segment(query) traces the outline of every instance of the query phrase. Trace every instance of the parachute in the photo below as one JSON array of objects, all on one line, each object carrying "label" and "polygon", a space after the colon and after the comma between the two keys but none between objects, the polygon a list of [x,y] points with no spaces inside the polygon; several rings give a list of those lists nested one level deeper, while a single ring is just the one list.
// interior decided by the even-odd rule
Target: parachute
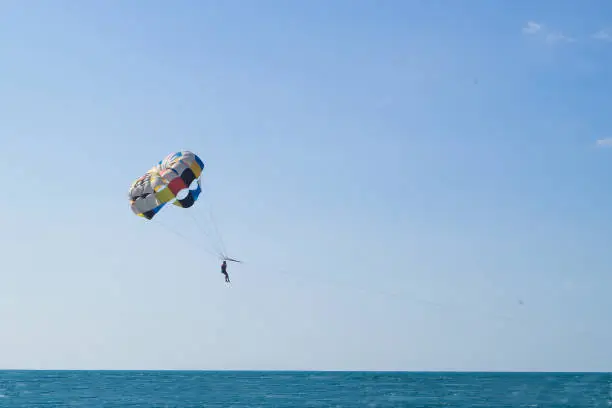
[{"label": "parachute", "polygon": [[[142,175],[132,182],[128,193],[131,210],[135,214],[148,220],[157,221],[158,214],[168,203],[189,211],[200,197],[202,192],[201,180],[205,165],[199,156],[189,150],[181,150],[168,155]],[[240,262],[228,257],[221,239],[219,235],[219,246],[215,248],[216,255],[221,259],[237,262]],[[193,213],[189,213],[192,219],[196,221]],[[184,238],[188,239],[175,231],[171,231]]]},{"label": "parachute", "polygon": [[200,180],[204,167],[203,161],[195,154],[189,151],[179,151],[169,155],[133,182],[129,190],[129,195],[131,208],[134,213],[149,220],[153,218],[166,204],[170,203],[183,208],[191,208],[201,193],[201,184]]}]

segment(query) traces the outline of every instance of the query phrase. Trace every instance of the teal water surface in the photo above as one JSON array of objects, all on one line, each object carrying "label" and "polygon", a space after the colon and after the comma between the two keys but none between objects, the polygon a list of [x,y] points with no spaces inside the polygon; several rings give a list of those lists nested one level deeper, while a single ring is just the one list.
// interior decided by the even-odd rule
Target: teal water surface
[{"label": "teal water surface", "polygon": [[197,371],[191,372],[167,371],[0,371],[0,407],[265,407],[608,407],[612,406],[612,374],[606,373],[398,373],[380,372],[309,372]]}]

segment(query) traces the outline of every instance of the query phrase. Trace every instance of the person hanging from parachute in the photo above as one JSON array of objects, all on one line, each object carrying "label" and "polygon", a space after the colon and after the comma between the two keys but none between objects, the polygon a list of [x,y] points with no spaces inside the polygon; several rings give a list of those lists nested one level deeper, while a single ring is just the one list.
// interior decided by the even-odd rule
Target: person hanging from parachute
[{"label": "person hanging from parachute", "polygon": [[221,265],[221,273],[225,275],[225,281],[226,283],[230,283],[230,280],[227,271],[227,263],[224,259]]},{"label": "person hanging from parachute", "polygon": [[241,263],[243,262],[232,258],[226,258],[228,257],[224,258],[222,263],[221,266],[221,273],[225,275],[225,282],[230,283],[230,280],[227,271],[227,261]]},{"label": "person hanging from parachute", "polygon": [[[193,152],[186,150],[182,150],[170,154],[160,161],[132,183],[129,190],[129,200],[132,211],[137,215],[150,221],[168,204],[191,211],[190,209],[200,197],[202,192],[200,181],[204,168],[204,162]],[[225,256],[224,251],[218,251],[217,255],[224,259],[220,270],[225,276],[225,282],[230,282],[229,276],[227,272],[227,261],[242,262]]]}]

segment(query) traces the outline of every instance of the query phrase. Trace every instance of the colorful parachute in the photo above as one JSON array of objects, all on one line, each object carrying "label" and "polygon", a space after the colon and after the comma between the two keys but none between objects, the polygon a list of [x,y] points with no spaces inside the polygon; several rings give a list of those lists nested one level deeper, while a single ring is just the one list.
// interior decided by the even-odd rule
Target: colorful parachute
[{"label": "colorful parachute", "polygon": [[195,153],[188,151],[179,151],[169,155],[132,183],[129,192],[129,198],[132,211],[139,216],[151,220],[166,204],[171,203],[179,207],[188,208],[192,206],[198,198],[201,192],[200,178],[205,166],[203,162]]}]

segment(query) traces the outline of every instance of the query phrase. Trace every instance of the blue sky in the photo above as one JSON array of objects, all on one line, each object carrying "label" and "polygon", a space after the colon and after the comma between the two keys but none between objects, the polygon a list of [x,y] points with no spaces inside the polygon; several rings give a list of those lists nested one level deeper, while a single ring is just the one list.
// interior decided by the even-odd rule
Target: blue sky
[{"label": "blue sky", "polygon": [[[0,293],[0,368],[209,369],[529,370],[611,370],[612,204],[609,174],[612,169],[610,106],[612,91],[612,7],[603,2],[469,2],[412,1],[194,2],[139,1],[4,3],[0,6],[0,112],[0,142],[4,197],[0,205],[2,261]],[[180,149],[194,150],[206,163],[204,199],[190,213],[204,224],[210,207],[228,252],[246,263],[230,265],[231,287],[224,284],[217,259],[209,255],[210,244],[183,209],[169,208],[157,218],[182,236],[133,215],[126,200],[129,184],[164,156]]]}]

